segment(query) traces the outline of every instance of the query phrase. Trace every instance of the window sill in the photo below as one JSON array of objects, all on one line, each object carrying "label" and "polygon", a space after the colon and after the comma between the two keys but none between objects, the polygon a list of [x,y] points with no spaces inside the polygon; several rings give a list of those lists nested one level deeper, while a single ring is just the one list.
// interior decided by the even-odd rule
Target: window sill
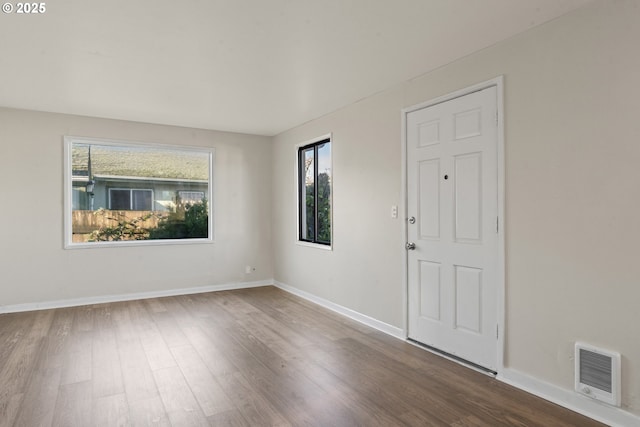
[{"label": "window sill", "polygon": [[326,245],[308,242],[297,240],[296,243],[297,245],[302,246],[319,249],[328,251],[332,251],[332,245]]},{"label": "window sill", "polygon": [[121,241],[105,241],[91,242],[65,243],[64,248],[67,249],[90,249],[114,247],[125,247],[148,246],[168,246],[183,245],[206,244],[212,244],[216,242],[210,238],[190,238],[188,239],[159,239],[143,240]]}]

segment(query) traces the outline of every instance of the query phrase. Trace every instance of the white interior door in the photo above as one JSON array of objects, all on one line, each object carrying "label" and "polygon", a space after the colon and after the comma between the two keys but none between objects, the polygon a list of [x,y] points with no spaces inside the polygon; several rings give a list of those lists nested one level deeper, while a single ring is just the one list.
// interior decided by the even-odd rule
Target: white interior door
[{"label": "white interior door", "polygon": [[498,212],[497,125],[497,91],[495,86],[409,113],[406,122],[408,242],[415,243],[415,249],[408,251],[408,333],[410,338],[494,371],[497,365],[498,235],[497,224]]}]

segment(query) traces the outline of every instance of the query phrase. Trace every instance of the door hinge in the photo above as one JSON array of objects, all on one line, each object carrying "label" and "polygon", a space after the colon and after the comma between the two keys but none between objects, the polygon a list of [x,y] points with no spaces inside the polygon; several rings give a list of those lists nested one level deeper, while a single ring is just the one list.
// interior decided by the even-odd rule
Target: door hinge
[{"label": "door hinge", "polygon": [[495,116],[495,122],[496,128],[499,124],[498,115],[498,111],[496,109]]},{"label": "door hinge", "polygon": [[499,217],[496,217],[496,233],[499,233]]},{"label": "door hinge", "polygon": [[496,328],[496,339],[499,339],[499,326],[497,323]]}]

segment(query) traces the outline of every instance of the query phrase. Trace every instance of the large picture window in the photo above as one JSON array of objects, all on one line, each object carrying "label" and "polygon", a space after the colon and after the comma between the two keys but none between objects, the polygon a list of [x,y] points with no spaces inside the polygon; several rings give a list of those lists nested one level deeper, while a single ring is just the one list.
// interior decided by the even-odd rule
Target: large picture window
[{"label": "large picture window", "polygon": [[71,137],[65,137],[65,247],[87,247],[99,245],[118,245],[199,242],[212,241],[212,220],[211,216],[213,149],[145,144]]},{"label": "large picture window", "polygon": [[298,211],[299,237],[300,241],[330,246],[332,238],[331,212],[332,188],[331,159],[331,139],[327,137],[315,142],[302,146],[298,148]]}]

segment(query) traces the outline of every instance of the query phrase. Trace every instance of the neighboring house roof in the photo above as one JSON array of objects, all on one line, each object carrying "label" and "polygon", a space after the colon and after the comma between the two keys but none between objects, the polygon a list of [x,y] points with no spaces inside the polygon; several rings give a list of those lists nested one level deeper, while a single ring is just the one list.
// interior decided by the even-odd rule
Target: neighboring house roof
[{"label": "neighboring house roof", "polygon": [[[209,158],[208,153],[193,151],[175,151],[144,147],[124,147],[92,144],[90,152],[91,162],[91,174],[94,176],[98,175],[116,177],[128,177],[179,180],[208,180],[209,174]],[[89,145],[74,143],[72,147],[72,176],[77,177],[89,177]]]}]

